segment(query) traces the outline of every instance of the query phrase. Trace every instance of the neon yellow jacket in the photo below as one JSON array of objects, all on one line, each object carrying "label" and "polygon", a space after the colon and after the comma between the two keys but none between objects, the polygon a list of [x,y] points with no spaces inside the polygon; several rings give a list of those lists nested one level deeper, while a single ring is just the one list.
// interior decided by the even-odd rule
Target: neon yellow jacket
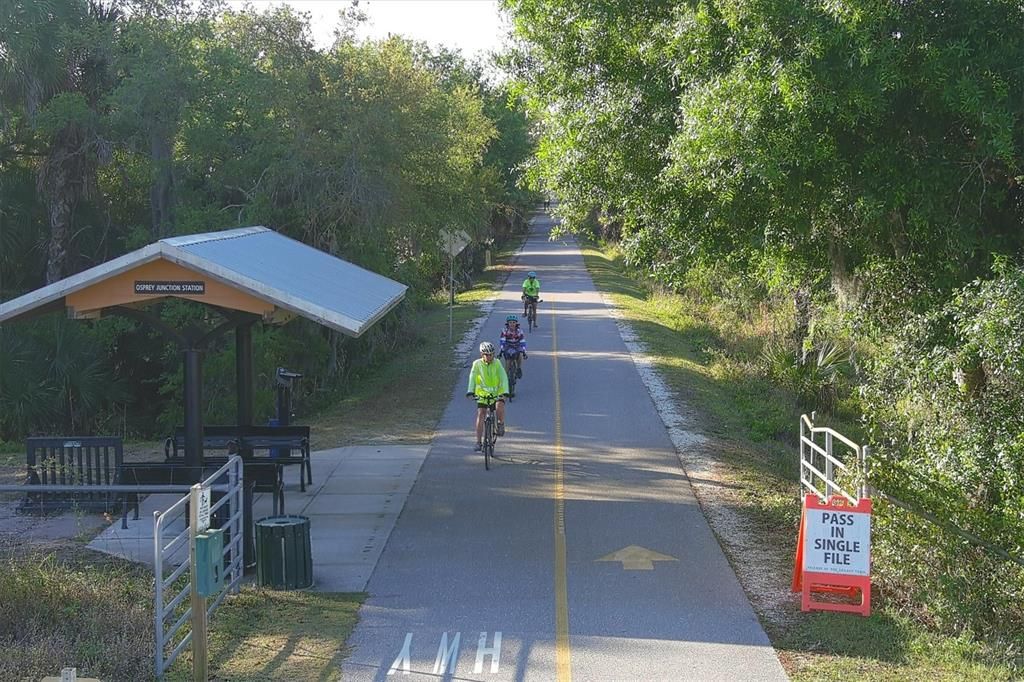
[{"label": "neon yellow jacket", "polygon": [[528,277],[523,283],[522,287],[524,293],[530,296],[537,297],[541,288],[540,281],[537,277],[532,282]]},{"label": "neon yellow jacket", "polygon": [[502,363],[495,357],[490,364],[484,362],[482,358],[474,361],[470,372],[467,393],[471,392],[480,397],[497,396],[509,393],[508,377]]}]

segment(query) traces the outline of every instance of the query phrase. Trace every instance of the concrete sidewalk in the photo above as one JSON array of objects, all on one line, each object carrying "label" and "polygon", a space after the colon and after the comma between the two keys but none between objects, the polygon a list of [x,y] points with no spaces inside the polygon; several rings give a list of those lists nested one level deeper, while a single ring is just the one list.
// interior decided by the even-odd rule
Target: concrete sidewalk
[{"label": "concrete sidewalk", "polygon": [[[329,592],[356,592],[364,590],[429,449],[429,445],[391,446],[355,446],[312,453],[313,482],[304,493],[299,491],[299,467],[285,467],[285,513],[309,516],[314,576],[314,590]],[[153,512],[166,509],[181,498],[176,495],[150,495],[140,505],[140,520],[129,520],[127,529],[122,529],[120,517],[89,544],[89,548],[149,565],[153,564]],[[253,515],[256,520],[273,514],[270,494],[257,494],[254,499]],[[179,563],[187,559],[187,548],[170,559]]]}]

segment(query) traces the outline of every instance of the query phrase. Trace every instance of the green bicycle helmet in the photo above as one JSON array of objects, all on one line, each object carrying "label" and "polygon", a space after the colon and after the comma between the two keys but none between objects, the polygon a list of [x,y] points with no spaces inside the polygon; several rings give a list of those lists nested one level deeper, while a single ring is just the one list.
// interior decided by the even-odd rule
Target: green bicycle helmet
[{"label": "green bicycle helmet", "polygon": [[511,314],[506,317],[506,322],[509,322],[514,321],[518,322],[518,318],[516,314]]}]

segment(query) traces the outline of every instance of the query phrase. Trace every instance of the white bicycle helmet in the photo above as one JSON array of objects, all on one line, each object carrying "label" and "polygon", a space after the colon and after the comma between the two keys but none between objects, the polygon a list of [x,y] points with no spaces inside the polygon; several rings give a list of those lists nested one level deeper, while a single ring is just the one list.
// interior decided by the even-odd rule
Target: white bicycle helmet
[{"label": "white bicycle helmet", "polygon": [[494,345],[490,342],[484,342],[480,344],[479,349],[480,353],[485,354],[495,354],[495,349]]}]

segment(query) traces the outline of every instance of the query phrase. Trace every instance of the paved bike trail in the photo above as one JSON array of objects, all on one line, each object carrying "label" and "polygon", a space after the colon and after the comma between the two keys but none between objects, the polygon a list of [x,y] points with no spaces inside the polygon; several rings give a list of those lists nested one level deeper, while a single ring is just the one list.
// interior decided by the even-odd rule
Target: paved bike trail
[{"label": "paved bike trail", "polygon": [[496,339],[507,313],[522,312],[518,291],[527,270],[536,270],[543,286],[537,330],[528,335],[529,356],[516,400],[508,407],[506,436],[498,440],[495,465],[485,472],[482,455],[472,452],[473,405],[464,396],[465,370],[456,384],[427,458],[370,581],[342,674],[344,680],[782,680],[786,675],[697,504],[656,408],[573,242],[548,242],[549,219],[537,220],[519,260],[476,342]]}]

